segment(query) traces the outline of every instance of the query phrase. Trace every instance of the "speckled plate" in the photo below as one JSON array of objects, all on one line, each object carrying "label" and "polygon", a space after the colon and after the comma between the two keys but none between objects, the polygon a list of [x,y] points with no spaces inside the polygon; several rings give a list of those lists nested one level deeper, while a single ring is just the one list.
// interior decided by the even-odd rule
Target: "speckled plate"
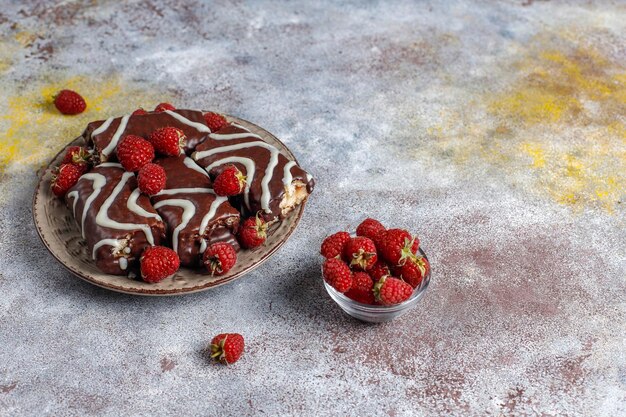
[{"label": "speckled plate", "polygon": [[[123,276],[104,274],[97,268],[88,251],[87,246],[71,213],[62,200],[55,197],[50,189],[52,168],[58,166],[63,157],[65,147],[52,160],[43,172],[35,189],[33,201],[33,217],[39,235],[44,245],[55,258],[74,275],[95,285],[115,291],[126,293],[144,295],[177,295],[207,290],[240,278],[266,261],[285,243],[296,228],[302,216],[305,204],[301,204],[284,220],[273,225],[264,245],[254,250],[241,250],[238,254],[237,263],[228,274],[220,277],[214,277],[192,269],[182,268],[174,275],[155,285]],[[254,124],[232,116],[226,116],[229,120],[241,124],[277,148],[290,160],[297,160],[289,149],[272,134]],[[78,138],[67,145],[83,145],[83,138]]]}]

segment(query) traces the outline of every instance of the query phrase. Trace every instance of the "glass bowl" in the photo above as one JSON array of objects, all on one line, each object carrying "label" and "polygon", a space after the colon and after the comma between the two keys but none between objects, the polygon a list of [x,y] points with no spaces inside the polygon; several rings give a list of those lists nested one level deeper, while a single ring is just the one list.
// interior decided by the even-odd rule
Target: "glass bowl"
[{"label": "glass bowl", "polygon": [[[429,284],[431,275],[431,267],[422,280],[419,287],[415,288],[410,298],[402,303],[388,306],[364,304],[351,299],[337,291],[324,280],[323,280],[326,290],[330,296],[339,306],[344,311],[349,315],[359,320],[366,322],[377,323],[390,321],[406,313],[410,310],[415,307],[423,296]],[[419,248],[418,252],[428,260],[423,250]]]}]

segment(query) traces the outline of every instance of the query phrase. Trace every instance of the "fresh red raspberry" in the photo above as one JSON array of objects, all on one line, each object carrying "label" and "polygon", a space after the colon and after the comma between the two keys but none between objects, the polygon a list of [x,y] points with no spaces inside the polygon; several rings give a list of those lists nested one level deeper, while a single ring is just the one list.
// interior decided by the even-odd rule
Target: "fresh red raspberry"
[{"label": "fresh red raspberry", "polygon": [[167,110],[168,110],[172,111],[176,109],[172,104],[166,102],[162,102],[164,103],[161,103],[156,106],[154,111],[157,112],[163,112]]},{"label": "fresh red raspberry", "polygon": [[344,294],[348,297],[356,301],[366,304],[375,304],[374,292],[373,294],[374,281],[367,273],[363,272],[355,272],[353,275],[353,280],[352,287]]},{"label": "fresh red raspberry", "polygon": [[58,197],[63,197],[71,187],[73,187],[78,181],[83,172],[80,167],[72,164],[61,164],[59,168],[53,173],[51,184],[52,192]]},{"label": "fresh red raspberry", "polygon": [[133,111],[131,115],[134,116],[142,115],[146,115],[148,113],[145,109],[141,108],[139,108],[134,111]]},{"label": "fresh red raspberry", "polygon": [[245,187],[247,178],[238,168],[233,165],[230,165],[221,172],[216,178],[213,184],[213,189],[218,196],[233,196],[242,193]]},{"label": "fresh red raspberry", "polygon": [[212,112],[206,112],[203,116],[207,125],[212,132],[216,132],[229,124],[225,117],[220,114]]},{"label": "fresh red raspberry", "polygon": [[219,334],[212,339],[210,346],[210,357],[224,364],[231,364],[236,362],[241,356],[244,350],[244,339],[242,335],[235,333],[228,333],[224,334]]},{"label": "fresh red raspberry", "polygon": [[238,240],[241,246],[247,249],[251,249],[259,246],[263,244],[267,237],[267,230],[268,226],[266,222],[257,215],[256,217],[251,217],[245,220],[240,227],[238,234]]},{"label": "fresh red raspberry", "polygon": [[85,173],[89,169],[89,165],[91,161],[92,157],[91,153],[85,147],[75,146],[71,146],[67,148],[66,153],[62,162],[62,164],[72,164],[80,168],[82,173]]},{"label": "fresh red raspberry", "polygon": [[203,258],[203,262],[208,271],[213,275],[218,276],[226,274],[235,264],[237,259],[237,253],[231,244],[224,242],[219,242],[210,245],[204,253]]},{"label": "fresh red raspberry", "polygon": [[407,283],[397,278],[389,276],[383,276],[374,286],[373,290],[376,301],[383,305],[389,305],[398,304],[409,299],[413,292],[413,287]]},{"label": "fresh red raspberry", "polygon": [[139,170],[137,178],[138,182],[138,186],[141,192],[148,195],[154,195],[163,190],[166,184],[166,172],[162,166],[152,163],[147,163]]},{"label": "fresh red raspberry", "polygon": [[357,270],[368,270],[377,262],[377,253],[375,245],[371,239],[362,236],[358,236],[350,239],[346,244],[343,251],[343,258],[351,267]]},{"label": "fresh red raspberry", "polygon": [[341,231],[326,237],[322,243],[320,252],[323,257],[328,258],[333,258],[341,255],[343,251],[346,244],[351,238],[350,234],[347,232]]},{"label": "fresh red raspberry", "polygon": [[386,230],[384,226],[377,220],[371,218],[367,218],[357,227],[356,232],[357,236],[362,236],[367,237],[371,239],[375,242],[377,237],[381,232]]},{"label": "fresh red raspberry", "polygon": [[411,285],[414,288],[418,288],[423,279],[430,271],[430,265],[427,259],[421,256],[407,259],[403,265],[392,267],[394,275],[400,278]]},{"label": "fresh red raspberry", "polygon": [[149,140],[152,144],[156,152],[169,156],[177,156],[183,151],[186,141],[186,137],[183,131],[174,127],[164,127],[158,129],[151,133]]},{"label": "fresh red raspberry", "polygon": [[383,235],[378,243],[377,248],[382,258],[392,266],[399,265],[405,262],[407,259],[414,258],[419,246],[419,238],[411,236],[409,232],[403,229],[388,229]]},{"label": "fresh red raspberry", "polygon": [[379,259],[372,267],[368,272],[374,281],[378,281],[383,276],[387,275],[391,275],[391,273],[390,269],[386,263]]},{"label": "fresh red raspberry", "polygon": [[180,264],[179,256],[174,250],[163,246],[152,246],[146,248],[143,252],[140,259],[140,269],[143,280],[149,283],[155,283],[159,282],[178,271]]},{"label": "fresh red raspberry", "polygon": [[82,96],[76,92],[71,90],[63,89],[55,96],[54,101],[55,106],[62,114],[71,115],[75,115],[83,112],[86,108],[86,103]]},{"label": "fresh red raspberry", "polygon": [[127,172],[135,172],[145,165],[153,160],[155,156],[154,148],[152,144],[141,137],[134,135],[126,135],[117,146],[117,156],[119,161]]},{"label": "fresh red raspberry", "polygon": [[343,293],[349,290],[352,286],[353,274],[348,265],[338,258],[330,258],[325,261],[322,268],[322,274],[325,281],[338,291]]}]

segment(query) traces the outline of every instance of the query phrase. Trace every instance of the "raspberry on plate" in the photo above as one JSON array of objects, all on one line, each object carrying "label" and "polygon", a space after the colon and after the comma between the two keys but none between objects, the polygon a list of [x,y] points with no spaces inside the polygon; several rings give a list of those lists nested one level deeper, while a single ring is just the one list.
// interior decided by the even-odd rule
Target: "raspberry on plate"
[{"label": "raspberry on plate", "polygon": [[149,195],[155,195],[164,189],[167,180],[164,168],[159,165],[152,163],[148,163],[139,170],[137,178],[139,190],[143,193]]},{"label": "raspberry on plate", "polygon": [[353,278],[352,287],[344,294],[348,297],[356,301],[366,304],[375,304],[374,292],[373,294],[374,280],[367,273],[363,272],[356,272],[353,274]]},{"label": "raspberry on plate", "polygon": [[371,218],[367,218],[357,227],[356,232],[357,236],[362,236],[367,237],[371,239],[376,243],[376,239],[380,233],[386,230],[384,226],[377,220]]},{"label": "raspberry on plate", "polygon": [[229,124],[225,117],[220,114],[212,112],[206,112],[203,116],[207,125],[212,132],[216,132]]},{"label": "raspberry on plate", "polygon": [[219,242],[210,245],[204,253],[203,258],[203,262],[208,271],[213,275],[218,276],[226,274],[235,265],[237,258],[237,253],[231,244],[224,242]]},{"label": "raspberry on plate", "polygon": [[142,279],[147,282],[151,283],[155,283],[159,282],[178,271],[180,265],[180,261],[178,255],[173,249],[162,246],[152,246],[145,249],[140,258],[140,267]]},{"label": "raspberry on plate", "polygon": [[238,168],[233,165],[230,165],[221,172],[215,179],[213,186],[215,193],[219,196],[234,196],[243,192],[246,184],[246,177]]},{"label": "raspberry on plate", "polygon": [[409,284],[414,288],[417,288],[421,283],[423,279],[430,271],[430,266],[428,260],[421,256],[408,258],[403,264],[392,268],[395,276],[397,276]]},{"label": "raspberry on plate", "polygon": [[85,147],[77,146],[71,146],[67,148],[66,153],[62,161],[62,164],[71,164],[75,165],[81,169],[82,173],[86,172],[88,170],[92,157],[91,153]]},{"label": "raspberry on plate", "polygon": [[78,181],[83,172],[79,166],[72,164],[64,163],[53,174],[51,184],[51,188],[54,194],[58,197],[63,197],[71,187],[73,187]]},{"label": "raspberry on plate", "polygon": [[389,305],[398,304],[409,299],[413,292],[413,287],[407,283],[397,278],[389,276],[383,276],[374,286],[374,293],[376,301],[383,305]]},{"label": "raspberry on plate", "polygon": [[161,103],[156,106],[154,111],[157,112],[163,112],[167,110],[171,110],[170,111],[177,109],[171,104],[166,102],[162,102],[164,103]]},{"label": "raspberry on plate", "polygon": [[142,115],[146,115],[148,113],[145,109],[141,108],[139,108],[134,111],[133,111],[131,115],[133,116]]},{"label": "raspberry on plate", "polygon": [[325,238],[322,243],[320,252],[323,257],[328,258],[333,258],[341,255],[347,242],[352,238],[349,233],[344,231],[340,231]]},{"label": "raspberry on plate", "polygon": [[322,268],[322,274],[325,281],[339,292],[346,292],[352,287],[353,277],[353,273],[345,262],[337,258],[330,258],[325,261]]},{"label": "raspberry on plate", "polygon": [[403,264],[407,259],[415,257],[419,247],[419,238],[411,236],[409,232],[403,229],[388,229],[382,236],[377,244],[378,251],[383,259],[393,266]]},{"label": "raspberry on plate", "polygon": [[217,335],[213,338],[209,347],[210,349],[210,357],[224,364],[232,364],[239,360],[244,350],[244,345],[245,345],[243,336],[237,333],[226,333]]},{"label": "raspberry on plate", "polygon": [[176,156],[182,153],[186,143],[186,137],[183,131],[174,127],[164,127],[156,130],[149,136],[149,141],[154,147],[155,151],[161,154],[169,156]]},{"label": "raspberry on plate", "polygon": [[117,156],[119,161],[125,170],[131,172],[135,172],[145,165],[153,160],[155,155],[153,145],[143,138],[135,135],[126,135],[117,146]]},{"label": "raspberry on plate", "polygon": [[238,233],[238,240],[242,247],[249,249],[257,247],[263,244],[267,237],[267,231],[268,225],[264,220],[258,216],[247,218],[242,224]]},{"label": "raspberry on plate", "polygon": [[358,236],[350,239],[346,244],[343,251],[343,258],[351,267],[357,270],[368,270],[377,262],[377,253],[375,245],[373,241],[366,237]]},{"label": "raspberry on plate", "polygon": [[72,90],[64,89],[57,94],[54,99],[54,104],[57,109],[63,114],[68,115],[75,115],[83,112],[86,108],[86,103],[84,99],[81,95],[76,92]]}]

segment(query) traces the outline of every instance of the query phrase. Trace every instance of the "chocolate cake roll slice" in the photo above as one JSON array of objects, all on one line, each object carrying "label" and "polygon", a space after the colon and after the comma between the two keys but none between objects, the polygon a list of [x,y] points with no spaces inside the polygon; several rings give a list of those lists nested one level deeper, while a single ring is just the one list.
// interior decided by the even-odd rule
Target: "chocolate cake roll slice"
[{"label": "chocolate cake roll slice", "polygon": [[314,181],[311,175],[298,166],[295,161],[291,161],[275,147],[267,143],[259,136],[240,125],[233,123],[214,133],[209,134],[207,139],[197,146],[191,157],[211,175],[217,175],[224,166],[234,164],[247,176],[247,183],[240,203],[242,211],[248,215],[253,215],[260,212],[267,221],[273,221],[284,217],[296,207],[308,198],[314,187]]},{"label": "chocolate cake roll slice", "polygon": [[196,145],[203,141],[211,131],[204,120],[202,112],[193,110],[183,110],[177,109],[172,111],[168,110],[161,112],[152,112],[142,115],[129,115],[89,123],[83,135],[87,143],[93,147],[97,158],[100,162],[117,161],[116,152],[116,146],[123,137],[130,134],[147,138],[156,129],[168,126],[179,128],[184,132],[187,138],[184,152],[191,153]]},{"label": "chocolate cake roll slice", "polygon": [[65,197],[66,204],[72,211],[82,233],[82,237],[86,240],[89,251],[99,269],[106,273],[120,275],[127,274],[131,266],[137,263],[145,247],[152,245],[159,245],[165,238],[165,224],[151,205],[148,197],[140,193],[134,173],[126,172],[118,163],[103,163],[81,176],[77,183],[68,192]]},{"label": "chocolate cake roll slice", "polygon": [[208,174],[190,158],[184,155],[176,157],[169,157],[159,158],[154,162],[164,167],[167,177],[166,188],[152,197],[153,204],[168,226],[168,235],[172,243],[172,248],[179,254],[181,265],[195,266],[199,264],[207,245],[220,241],[226,241],[239,249],[235,236],[240,220],[240,213],[230,205],[226,197],[217,196],[210,187],[211,183]]}]

